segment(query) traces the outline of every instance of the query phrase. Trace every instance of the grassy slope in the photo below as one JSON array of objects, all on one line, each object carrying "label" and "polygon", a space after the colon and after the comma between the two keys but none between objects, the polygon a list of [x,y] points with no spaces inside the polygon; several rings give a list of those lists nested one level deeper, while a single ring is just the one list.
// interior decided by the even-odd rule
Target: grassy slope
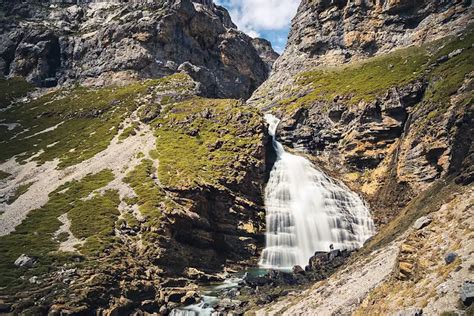
[{"label": "grassy slope", "polygon": [[[458,38],[448,38],[420,47],[411,47],[378,57],[372,58],[366,61],[336,68],[328,69],[319,68],[297,75],[295,86],[288,90],[289,97],[280,101],[276,106],[283,108],[289,113],[301,107],[308,107],[319,101],[331,101],[337,96],[341,96],[347,99],[347,104],[354,105],[361,101],[370,102],[383,95],[390,87],[399,87],[419,78],[426,78],[432,83],[427,92],[427,101],[446,104],[449,96],[456,92],[464,79],[465,75],[474,70],[474,57],[472,44],[474,43],[474,30],[471,26],[466,34]],[[441,57],[446,55],[459,48],[464,49],[461,54],[431,69],[428,67]],[[297,95],[302,91],[306,91],[303,96]]]},{"label": "grassy slope", "polygon": [[[40,153],[34,160],[42,163],[59,157],[61,168],[73,165],[90,158],[106,148],[117,133],[120,125],[141,104],[143,95],[153,96],[156,92],[172,88],[174,92],[190,89],[190,84],[185,75],[178,74],[161,79],[145,81],[122,87],[111,87],[96,89],[80,87],[55,91],[25,103],[19,103],[4,112],[0,112],[0,119],[4,123],[16,123],[21,124],[10,131],[6,126],[0,126],[0,145],[2,149],[0,153],[0,162],[17,155],[17,160],[21,162],[35,154]],[[134,132],[132,128],[125,130],[121,136],[123,140]],[[0,95],[5,95],[5,91],[0,90]],[[56,126],[53,130],[45,131]]]},{"label": "grassy slope", "polygon": [[[62,224],[57,218],[67,212],[72,222],[71,230],[78,236],[86,239],[85,249],[89,250],[85,253],[89,254],[91,249],[100,250],[95,244],[97,240],[102,241],[101,245],[105,246],[110,242],[109,237],[114,226],[110,219],[117,217],[117,192],[108,192],[102,196],[95,196],[91,199],[86,201],[82,200],[92,192],[104,186],[114,178],[111,171],[105,170],[96,174],[87,176],[81,180],[64,184],[51,193],[48,203],[39,209],[32,210],[24,221],[9,235],[0,237],[0,282],[4,286],[17,286],[23,283],[19,278],[20,274],[28,276],[43,274],[52,270],[60,263],[73,262],[64,254],[58,253],[59,242],[52,237]],[[32,269],[16,268],[12,263],[22,254],[37,258],[37,263]]]},{"label": "grassy slope", "polygon": [[157,141],[157,155],[160,162],[158,171],[160,179],[164,186],[181,187],[191,187],[197,185],[215,185],[224,184],[227,180],[240,179],[245,171],[238,171],[241,162],[257,165],[259,162],[252,157],[252,153],[262,143],[261,134],[253,132],[261,125],[261,115],[254,109],[240,104],[235,100],[218,100],[199,98],[194,98],[188,101],[176,104],[168,108],[162,117],[155,121]]},{"label": "grassy slope", "polygon": [[33,86],[21,78],[13,78],[9,80],[0,79],[0,109],[3,109],[9,106],[11,102],[18,98],[24,97],[29,92],[33,90]]},{"label": "grassy slope", "polygon": [[[93,89],[79,87],[59,90],[25,103],[18,103],[0,115],[4,122],[22,124],[13,130],[2,129],[0,142],[5,150],[0,152],[0,161],[16,155],[18,161],[22,161],[41,151],[35,159],[40,163],[59,157],[61,167],[73,165],[96,154],[106,148],[117,132],[124,119],[140,106],[139,118],[158,116],[150,123],[157,138],[157,148],[152,154],[153,159],[145,159],[123,179],[133,188],[137,197],[124,200],[130,205],[138,204],[140,212],[146,219],[146,223],[140,223],[129,213],[120,220],[118,208],[120,201],[117,191],[107,191],[103,194],[93,193],[114,179],[112,173],[106,170],[60,187],[51,193],[48,203],[38,210],[31,211],[26,220],[18,226],[15,232],[7,236],[0,237],[0,251],[5,254],[0,260],[0,284],[8,286],[8,290],[18,290],[16,283],[20,276],[42,275],[55,269],[59,264],[72,262],[70,255],[58,252],[59,242],[67,240],[68,234],[54,235],[61,225],[57,217],[67,212],[73,235],[86,241],[79,249],[88,263],[95,264],[97,257],[116,244],[114,228],[124,222],[129,226],[141,226],[144,245],[156,245],[162,220],[165,214],[181,207],[165,191],[166,187],[190,189],[198,185],[220,185],[230,181],[237,181],[246,174],[242,164],[257,165],[262,163],[253,157],[262,140],[262,119],[257,110],[245,106],[235,100],[217,100],[200,98],[193,95],[194,83],[185,75],[178,74],[158,80],[146,81],[128,86]],[[23,253],[36,257],[39,261],[33,269],[21,269],[13,266],[13,261]],[[122,140],[135,133],[137,124],[133,123],[118,136]],[[60,123],[55,130],[34,135]],[[17,138],[10,138],[23,131]],[[21,281],[18,286],[27,285]],[[9,174],[1,174],[3,179]]]}]

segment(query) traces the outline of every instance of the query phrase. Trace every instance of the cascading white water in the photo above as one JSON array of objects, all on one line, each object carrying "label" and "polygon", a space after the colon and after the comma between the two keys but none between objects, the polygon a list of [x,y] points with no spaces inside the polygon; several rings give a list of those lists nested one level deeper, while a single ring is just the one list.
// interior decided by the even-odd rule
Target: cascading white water
[{"label": "cascading white water", "polygon": [[353,249],[360,248],[366,240],[374,234],[375,229],[370,213],[359,196],[347,188],[344,184],[336,182],[314,167],[311,162],[303,157],[291,154],[285,151],[283,145],[276,140],[276,130],[280,120],[271,114],[264,117],[269,124],[269,133],[273,138],[273,144],[277,157],[276,161],[270,174],[270,178],[265,191],[266,223],[267,227],[266,238],[266,247],[263,251],[260,261],[261,267],[276,269],[290,269],[297,264],[304,267],[308,264],[309,258],[317,251],[329,251],[332,244],[335,249]]}]

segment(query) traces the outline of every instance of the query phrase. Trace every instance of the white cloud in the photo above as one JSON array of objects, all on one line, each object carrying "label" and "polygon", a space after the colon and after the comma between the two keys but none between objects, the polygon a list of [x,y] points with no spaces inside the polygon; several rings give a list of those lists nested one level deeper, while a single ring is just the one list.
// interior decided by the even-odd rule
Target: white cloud
[{"label": "white cloud", "polygon": [[288,28],[292,18],[296,13],[300,0],[215,0],[217,4],[223,5],[228,9],[235,24],[243,31],[247,33],[251,36],[257,35],[262,31],[279,30]]}]

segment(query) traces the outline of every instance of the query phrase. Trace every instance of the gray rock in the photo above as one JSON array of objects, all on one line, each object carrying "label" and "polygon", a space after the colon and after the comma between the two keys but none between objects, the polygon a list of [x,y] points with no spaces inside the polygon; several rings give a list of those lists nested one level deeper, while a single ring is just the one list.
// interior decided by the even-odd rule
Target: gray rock
[{"label": "gray rock", "polygon": [[461,300],[465,306],[470,306],[474,301],[474,281],[465,281],[462,286],[461,290],[460,291],[460,296]]},{"label": "gray rock", "polygon": [[411,309],[403,310],[396,313],[395,315],[398,316],[422,316],[423,314],[423,310],[419,308],[413,308]]},{"label": "gray rock", "polygon": [[432,218],[427,216],[423,216],[416,220],[413,226],[416,229],[421,229],[427,226],[432,222]]},{"label": "gray rock", "polygon": [[459,48],[461,49],[457,49],[450,53],[448,55],[449,58],[452,58],[462,53],[463,51],[463,49]]},{"label": "gray rock", "polygon": [[32,276],[29,280],[28,279],[29,283],[34,284],[41,284],[41,282],[38,278],[38,276]]},{"label": "gray rock", "polygon": [[450,252],[451,253],[447,253],[444,258],[446,264],[450,264],[454,262],[458,256],[456,253]]},{"label": "gray rock", "polygon": [[21,267],[30,268],[34,266],[36,260],[24,254],[23,254],[15,260],[14,265],[18,267]]},{"label": "gray rock", "polygon": [[192,74],[202,85],[202,94],[206,96],[246,99],[269,75],[269,65],[278,57],[268,44],[254,41],[246,34],[237,30],[228,13],[223,7],[215,5],[209,0],[194,1],[188,0],[153,1],[125,1],[101,7],[87,5],[85,0],[80,6],[68,3],[50,8],[47,1],[39,2],[28,0],[20,2],[14,1],[5,4],[5,17],[0,19],[0,69],[6,76],[21,76],[40,86],[50,87],[56,85],[82,83],[90,85],[103,85],[129,82],[138,78],[157,78],[176,73],[178,65],[188,62],[198,67]]}]

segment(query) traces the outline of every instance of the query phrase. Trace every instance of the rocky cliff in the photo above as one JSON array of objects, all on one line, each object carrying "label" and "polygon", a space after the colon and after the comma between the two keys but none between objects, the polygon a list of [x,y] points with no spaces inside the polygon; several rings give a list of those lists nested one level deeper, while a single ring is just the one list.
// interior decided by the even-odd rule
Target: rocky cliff
[{"label": "rocky cliff", "polygon": [[277,134],[280,140],[289,149],[306,156],[318,167],[344,182],[363,196],[370,206],[379,232],[340,269],[326,280],[314,284],[301,292],[291,293],[271,304],[255,307],[256,314],[310,315],[333,314],[371,315],[472,314],[473,307],[465,298],[472,278],[472,229],[473,135],[473,121],[474,29],[472,25],[473,10],[471,1],[303,1],[293,22],[288,44],[282,56],[275,62],[272,75],[253,95],[249,103],[282,118]]},{"label": "rocky cliff", "polygon": [[58,85],[81,83],[87,85],[121,84],[141,79],[162,77],[180,71],[186,72],[201,84],[201,94],[208,96],[247,98],[268,77],[268,66],[276,57],[268,53],[263,61],[252,43],[252,39],[236,29],[225,9],[208,1],[169,1],[161,0],[124,3],[109,1],[82,1],[77,5],[71,5],[66,2],[6,2],[2,4],[1,26],[0,69],[5,76],[20,76],[37,85],[47,87]]},{"label": "rocky cliff", "polygon": [[[287,48],[275,64],[272,76],[254,94],[250,103],[276,113],[283,118],[279,133],[288,146],[310,153],[327,172],[336,172],[364,195],[380,213],[378,220],[388,222],[396,212],[392,203],[402,207],[436,180],[461,171],[472,153],[472,85],[473,66],[472,53],[473,32],[468,23],[472,18],[471,2],[461,1],[376,1],[303,1],[294,20]],[[472,173],[463,175],[459,181],[472,182]]]},{"label": "rocky cliff", "polygon": [[0,313],[20,313],[127,314],[133,311],[168,314],[174,306],[198,300],[197,283],[223,280],[218,274],[233,266],[244,266],[256,261],[258,247],[262,245],[263,213],[262,189],[265,178],[266,133],[262,114],[239,99],[245,98],[266,79],[275,56],[268,42],[252,39],[236,29],[225,9],[207,1],[83,1],[1,2],[0,66],[5,79],[0,79],[0,239]]},{"label": "rocky cliff", "polygon": [[[330,0],[303,0],[300,5],[296,16],[292,22],[292,26],[287,46],[281,58],[276,62],[273,76],[252,97],[257,100],[262,96],[267,98],[265,102],[277,99],[279,95],[275,86],[282,88],[289,85],[293,76],[299,72],[318,66],[335,66],[387,53],[400,48],[412,45],[418,46],[449,35],[464,29],[466,25],[470,23],[472,16],[471,1],[460,1],[362,0]],[[271,93],[269,99],[267,93]]]},{"label": "rocky cliff", "polygon": [[[258,277],[239,294],[229,291],[225,310],[245,311],[284,296],[281,302],[265,307],[257,312],[322,314],[326,313],[393,314],[415,307],[434,314],[454,310],[468,313],[457,298],[461,284],[472,272],[472,242],[473,118],[473,48],[472,5],[470,1],[303,1],[295,18],[287,48],[279,60],[266,40],[250,38],[236,29],[225,10],[209,1],[60,1],[3,1],[0,13],[0,67],[5,77],[0,82],[0,313],[28,314],[119,315],[157,313],[168,315],[173,308],[200,300],[198,283],[222,281],[226,272],[255,263],[262,241],[265,217],[261,192],[271,164],[271,149],[261,113],[269,111],[282,118],[277,137],[287,148],[311,159],[314,164],[364,197],[374,216],[379,231],[359,252],[347,253],[322,268],[316,256],[313,272],[296,269],[294,274],[270,273],[273,278]],[[289,285],[324,279],[300,295]],[[246,102],[242,101],[265,80],[273,63],[273,74]]]}]

